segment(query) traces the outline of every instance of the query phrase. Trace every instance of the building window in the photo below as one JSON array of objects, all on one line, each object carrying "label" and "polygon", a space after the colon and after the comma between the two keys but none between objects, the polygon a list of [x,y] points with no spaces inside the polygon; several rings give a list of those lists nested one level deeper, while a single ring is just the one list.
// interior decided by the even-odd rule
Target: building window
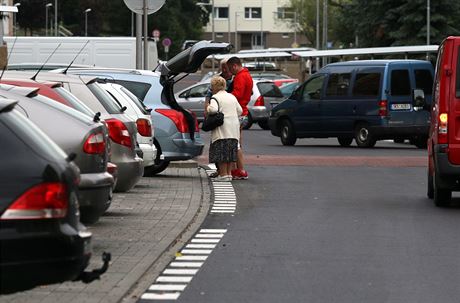
[{"label": "building window", "polygon": [[216,38],[223,38],[224,37],[223,33],[216,33]]},{"label": "building window", "polygon": [[228,19],[229,15],[229,8],[227,7],[214,7],[214,18],[219,19]]},{"label": "building window", "polygon": [[282,36],[282,38],[287,39],[289,38],[289,33],[283,33]]},{"label": "building window", "polygon": [[261,7],[246,7],[245,10],[245,18],[248,19],[261,19],[261,16],[262,12]]},{"label": "building window", "polygon": [[278,7],[277,10],[276,14],[278,19],[294,19],[295,15],[295,12],[293,8],[287,7]]}]

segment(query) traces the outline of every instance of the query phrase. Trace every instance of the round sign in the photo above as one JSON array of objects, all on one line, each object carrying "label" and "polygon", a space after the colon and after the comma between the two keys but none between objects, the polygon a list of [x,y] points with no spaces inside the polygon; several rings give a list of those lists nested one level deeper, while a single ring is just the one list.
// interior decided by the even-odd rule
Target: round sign
[{"label": "round sign", "polygon": [[147,12],[148,14],[152,14],[158,11],[164,4],[166,0],[124,0],[125,5],[132,11],[138,14],[143,14],[144,2],[145,1],[147,8]]},{"label": "round sign", "polygon": [[152,36],[155,38],[159,38],[160,36],[160,30],[156,29],[152,31]]},{"label": "round sign", "polygon": [[166,47],[169,47],[172,43],[171,39],[170,38],[166,38],[162,40],[162,45]]}]

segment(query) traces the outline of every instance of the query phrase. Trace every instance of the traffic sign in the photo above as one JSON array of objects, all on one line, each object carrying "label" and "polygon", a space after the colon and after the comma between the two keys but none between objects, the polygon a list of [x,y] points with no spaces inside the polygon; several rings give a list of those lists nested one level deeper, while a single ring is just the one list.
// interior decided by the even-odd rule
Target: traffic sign
[{"label": "traffic sign", "polygon": [[133,12],[138,14],[143,15],[144,1],[145,1],[147,8],[147,14],[152,14],[158,11],[164,4],[166,0],[124,0],[125,5]]},{"label": "traffic sign", "polygon": [[168,47],[172,44],[172,40],[170,38],[166,38],[162,40],[162,44],[164,47]]}]

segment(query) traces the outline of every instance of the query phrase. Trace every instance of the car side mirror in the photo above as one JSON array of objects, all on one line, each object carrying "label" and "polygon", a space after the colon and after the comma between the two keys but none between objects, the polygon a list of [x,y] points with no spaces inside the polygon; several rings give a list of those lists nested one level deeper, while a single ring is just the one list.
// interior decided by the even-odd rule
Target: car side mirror
[{"label": "car side mirror", "polygon": [[426,106],[426,101],[424,91],[421,89],[414,89],[413,92],[413,107],[415,111],[423,110]]}]

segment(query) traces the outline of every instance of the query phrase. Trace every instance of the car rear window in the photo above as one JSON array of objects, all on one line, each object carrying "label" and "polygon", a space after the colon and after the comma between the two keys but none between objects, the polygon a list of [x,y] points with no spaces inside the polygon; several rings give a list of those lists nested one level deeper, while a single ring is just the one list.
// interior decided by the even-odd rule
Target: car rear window
[{"label": "car rear window", "polygon": [[326,92],[326,96],[346,96],[348,92],[349,85],[351,77],[351,73],[332,73],[334,74],[330,74],[327,86]]},{"label": "car rear window", "polygon": [[129,81],[123,80],[114,80],[113,82],[121,85],[125,87],[135,95],[141,100],[144,100],[146,95],[149,90],[151,86],[151,84],[140,82]]},{"label": "car rear window", "polygon": [[381,78],[381,73],[357,73],[354,84],[353,89],[353,96],[378,96]]},{"label": "car rear window", "polygon": [[105,90],[100,87],[98,83],[94,82],[87,85],[91,92],[96,96],[99,101],[110,114],[117,114],[121,113],[121,108],[115,101]]},{"label": "car rear window", "polygon": [[257,83],[257,87],[259,90],[261,95],[265,97],[283,97],[283,95],[279,88],[273,83],[269,82],[259,82],[261,83]]},{"label": "car rear window", "polygon": [[391,95],[396,96],[406,96],[411,94],[411,87],[410,83],[409,72],[406,68],[402,70],[392,70],[391,73]]},{"label": "car rear window", "polygon": [[142,101],[130,91],[124,87],[119,88],[132,100],[141,111],[143,114],[148,115],[149,113],[148,109]]},{"label": "car rear window", "polygon": [[423,89],[424,93],[427,94],[432,94],[433,80],[432,74],[431,74],[430,70],[424,69],[415,69],[414,72],[415,80],[417,89]]},{"label": "car rear window", "polygon": [[53,89],[55,90],[54,91],[62,97],[73,106],[73,108],[83,113],[92,117],[93,117],[95,113],[74,95],[65,89],[61,87],[57,87]]}]

